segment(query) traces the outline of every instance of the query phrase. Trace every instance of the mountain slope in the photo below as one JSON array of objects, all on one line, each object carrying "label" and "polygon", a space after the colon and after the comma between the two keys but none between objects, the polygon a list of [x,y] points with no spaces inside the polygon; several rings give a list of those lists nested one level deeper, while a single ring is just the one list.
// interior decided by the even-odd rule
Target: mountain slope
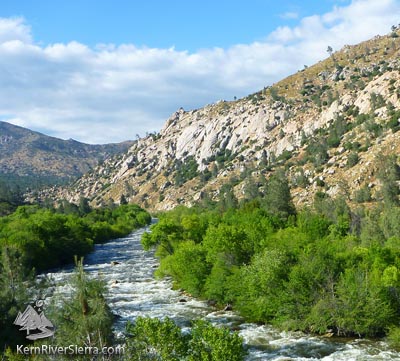
[{"label": "mountain slope", "polygon": [[78,142],[74,140],[63,140],[52,137],[4,122],[0,122],[0,177],[4,179],[13,180],[20,180],[24,179],[28,182],[33,179],[38,183],[54,183],[62,182],[73,179],[89,171],[100,162],[113,155],[126,152],[133,142],[127,142],[118,144],[96,145],[91,145]]},{"label": "mountain slope", "polygon": [[291,184],[293,197],[297,204],[310,203],[317,192],[323,192],[332,196],[343,195],[350,202],[356,202],[358,192],[363,189],[369,192],[372,198],[377,197],[380,184],[377,174],[381,155],[400,154],[399,120],[400,116],[400,42],[397,30],[386,36],[380,36],[355,46],[346,46],[326,59],[248,97],[235,101],[223,101],[187,112],[181,109],[170,117],[159,134],[153,134],[135,143],[122,159],[108,159],[102,165],[80,179],[71,188],[45,192],[41,196],[63,197],[75,201],[82,195],[91,198],[94,205],[111,199],[118,201],[122,195],[129,200],[154,209],[170,209],[179,204],[190,204],[202,198],[217,199],[228,186],[238,198],[248,197],[252,192],[263,192],[264,181],[277,166],[285,167]]}]

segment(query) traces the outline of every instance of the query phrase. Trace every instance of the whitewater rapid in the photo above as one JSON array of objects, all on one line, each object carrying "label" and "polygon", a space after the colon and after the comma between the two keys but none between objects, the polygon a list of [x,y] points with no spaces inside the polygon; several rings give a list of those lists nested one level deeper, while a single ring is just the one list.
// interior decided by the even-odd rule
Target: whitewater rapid
[{"label": "whitewater rapid", "polygon": [[[390,349],[386,342],[356,339],[351,340],[316,337],[297,332],[281,332],[269,326],[247,323],[233,311],[219,311],[210,306],[205,302],[190,297],[172,289],[172,284],[170,280],[159,280],[154,278],[154,272],[158,265],[158,260],[154,257],[154,253],[144,251],[140,242],[141,235],[149,228],[145,227],[138,230],[126,237],[95,246],[95,250],[84,259],[84,269],[92,276],[103,279],[107,284],[108,288],[107,301],[111,309],[116,316],[115,331],[118,336],[122,336],[127,321],[134,321],[137,316],[147,316],[161,318],[168,317],[172,319],[183,328],[189,327],[191,319],[204,318],[216,324],[223,324],[238,330],[249,350],[248,360],[341,360],[345,361],[354,360],[400,360],[400,353]],[[69,290],[68,281],[72,271],[72,266],[48,273],[56,285],[56,294],[68,295]]]}]

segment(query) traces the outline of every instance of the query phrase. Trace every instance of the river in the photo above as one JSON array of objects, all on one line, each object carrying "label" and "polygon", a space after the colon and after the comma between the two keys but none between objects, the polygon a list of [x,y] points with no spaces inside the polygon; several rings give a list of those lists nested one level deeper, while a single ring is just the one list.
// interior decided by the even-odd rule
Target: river
[{"label": "river", "polygon": [[[119,316],[115,325],[115,332],[121,334],[127,321],[132,321],[138,316],[146,316],[162,318],[168,316],[183,328],[188,327],[191,319],[204,318],[216,324],[224,324],[238,330],[249,349],[248,360],[387,360],[400,360],[400,353],[390,349],[385,342],[354,339],[341,339],[316,337],[297,332],[282,332],[268,326],[261,326],[244,322],[234,311],[218,311],[203,302],[171,289],[171,280],[156,280],[153,275],[158,262],[153,253],[144,251],[140,243],[141,235],[149,228],[145,227],[136,231],[124,238],[113,240],[105,244],[96,245],[94,251],[84,259],[85,270],[91,275],[103,278],[108,286],[107,300],[113,312]],[[48,274],[56,283],[56,293],[68,294],[68,280],[72,271],[71,266]]]}]

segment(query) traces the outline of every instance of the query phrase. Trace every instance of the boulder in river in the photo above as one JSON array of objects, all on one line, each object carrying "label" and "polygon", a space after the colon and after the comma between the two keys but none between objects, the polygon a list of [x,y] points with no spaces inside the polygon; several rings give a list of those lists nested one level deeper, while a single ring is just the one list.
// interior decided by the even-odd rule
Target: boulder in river
[{"label": "boulder in river", "polygon": [[224,311],[232,311],[232,309],[233,309],[231,304],[227,304],[224,309]]}]

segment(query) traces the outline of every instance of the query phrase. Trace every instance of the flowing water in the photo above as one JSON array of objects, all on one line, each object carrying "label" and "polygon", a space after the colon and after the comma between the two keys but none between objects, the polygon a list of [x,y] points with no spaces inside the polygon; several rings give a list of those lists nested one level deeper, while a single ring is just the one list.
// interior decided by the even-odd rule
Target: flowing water
[{"label": "flowing water", "polygon": [[[313,337],[299,332],[280,332],[269,326],[261,326],[244,322],[241,317],[231,311],[219,311],[211,307],[204,302],[192,298],[172,289],[170,280],[156,280],[153,275],[158,263],[152,252],[145,252],[142,248],[140,242],[141,235],[149,228],[143,228],[134,232],[129,236],[100,245],[96,245],[94,252],[85,258],[85,270],[93,276],[102,278],[106,281],[109,291],[107,299],[112,310],[118,317],[116,324],[116,333],[122,334],[125,323],[129,320],[133,321],[137,316],[148,316],[162,318],[168,316],[183,328],[189,327],[190,321],[197,318],[204,318],[216,324],[223,324],[238,330],[249,349],[249,355],[247,360],[400,360],[400,353],[391,350],[384,342],[363,340],[339,340],[332,338]],[[68,293],[68,280],[73,268],[66,268],[49,274],[57,284],[56,293]]]}]

